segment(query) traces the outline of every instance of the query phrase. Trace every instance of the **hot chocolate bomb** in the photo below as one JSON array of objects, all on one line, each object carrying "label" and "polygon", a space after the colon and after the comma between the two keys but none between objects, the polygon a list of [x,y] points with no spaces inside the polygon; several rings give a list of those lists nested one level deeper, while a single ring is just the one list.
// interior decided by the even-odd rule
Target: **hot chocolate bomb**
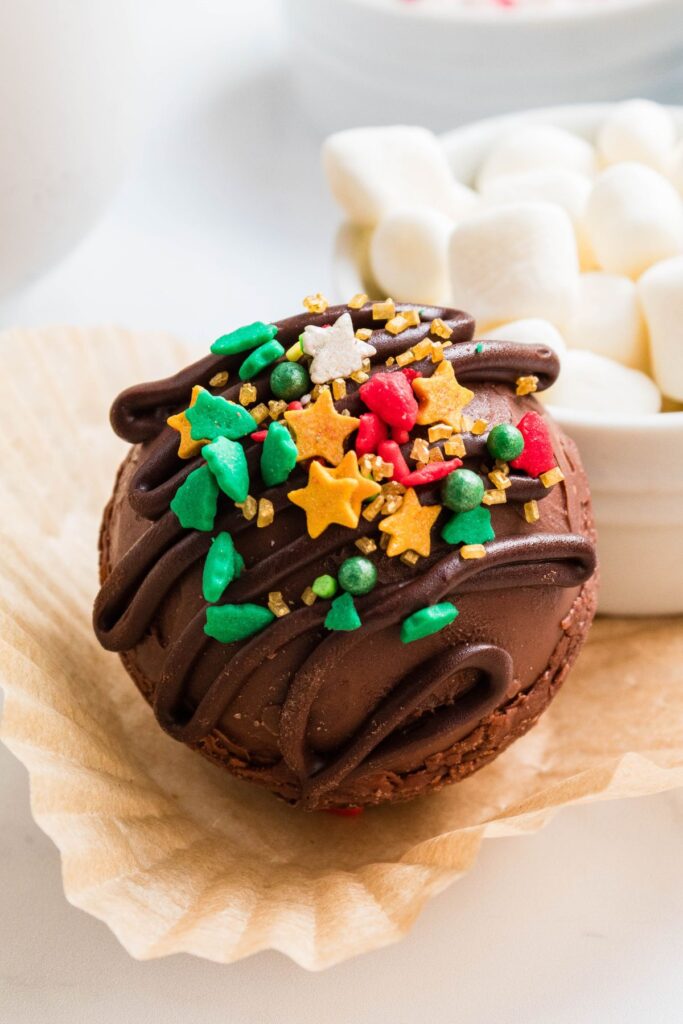
[{"label": "hot chocolate bomb", "polygon": [[100,542],[102,587],[95,604],[94,625],[100,644],[119,655],[165,731],[230,771],[310,810],[406,800],[460,780],[484,766],[533,725],[560,687],[585,638],[595,611],[595,551],[589,492],[576,449],[540,407],[532,392],[550,386],[559,370],[556,354],[544,346],[500,341],[473,342],[474,323],[466,314],[448,309],[369,304],[361,297],[340,308],[312,299],[308,313],[276,323],[249,325],[219,339],[208,356],[173,377],[126,390],[113,404],[114,430],[131,444],[104,515]]}]

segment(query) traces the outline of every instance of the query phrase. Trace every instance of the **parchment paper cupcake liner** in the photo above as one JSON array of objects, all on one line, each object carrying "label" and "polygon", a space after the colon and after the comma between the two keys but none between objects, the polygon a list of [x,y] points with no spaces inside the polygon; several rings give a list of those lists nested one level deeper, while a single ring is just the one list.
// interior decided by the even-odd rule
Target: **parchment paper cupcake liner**
[{"label": "parchment paper cupcake liner", "polygon": [[428,899],[471,867],[483,839],[527,833],[543,826],[560,807],[573,803],[644,795],[683,785],[683,620],[599,620],[574,672],[538,726],[490,766],[459,785],[411,804],[379,808],[353,819],[297,812],[257,789],[237,781],[164,735],[117,659],[98,647],[90,628],[91,603],[97,588],[97,535],[101,513],[126,447],[111,434],[107,415],[110,402],[123,386],[175,372],[193,358],[185,346],[167,335],[107,329],[12,330],[0,336],[3,399],[0,504],[0,677],[7,694],[1,737],[29,771],[34,818],[61,851],[66,898],[107,923],[131,955],[145,959],[183,951],[226,963],[263,949],[276,948],[307,968],[318,969],[401,938]]}]

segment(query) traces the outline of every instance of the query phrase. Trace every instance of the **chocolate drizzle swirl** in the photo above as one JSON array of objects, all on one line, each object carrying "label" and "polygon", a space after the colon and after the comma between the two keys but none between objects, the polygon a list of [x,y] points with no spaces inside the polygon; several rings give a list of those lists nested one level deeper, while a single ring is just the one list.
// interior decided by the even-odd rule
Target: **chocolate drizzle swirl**
[{"label": "chocolate drizzle swirl", "polygon": [[[580,588],[596,569],[593,543],[578,532],[504,536],[486,545],[486,559],[467,561],[435,538],[432,554],[416,571],[391,572],[372,593],[356,601],[363,626],[352,633],[328,633],[322,628],[327,606],[299,607],[244,643],[221,645],[204,634],[206,604],[196,601],[182,627],[168,638],[158,679],[154,680],[152,702],[159,725],[180,741],[199,746],[221,727],[229,707],[249,686],[254,672],[276,657],[286,658],[290,671],[278,724],[279,769],[296,778],[303,802],[309,809],[323,805],[333,791],[381,771],[410,771],[432,754],[449,748],[504,702],[516,675],[510,653],[497,643],[457,639],[429,657],[418,673],[406,672],[374,703],[362,724],[326,756],[310,746],[311,715],[323,686],[358,647],[383,634],[400,647],[398,632],[402,619],[425,605],[469,594],[525,588]],[[105,649],[131,654],[142,643],[187,573],[197,573],[211,543],[211,534],[183,531],[168,505],[178,486],[201,461],[200,457],[182,462],[177,458],[177,434],[165,426],[166,417],[186,407],[192,386],[197,384],[237,401],[239,383],[215,390],[209,380],[225,369],[233,377],[242,357],[208,356],[169,379],[129,388],[113,403],[110,421],[119,436],[142,447],[142,458],[126,489],[130,508],[150,524],[107,570],[94,609],[94,630]],[[396,337],[376,327],[370,304],[355,312],[340,306],[318,316],[302,315],[278,323],[278,339],[287,349],[309,323],[323,325],[350,311],[356,328],[374,327],[372,372],[428,335],[430,321],[439,316],[453,329],[452,344],[444,350],[462,384],[483,384],[508,396],[519,375],[536,374],[541,390],[551,385],[560,369],[555,354],[546,347],[495,341],[476,350],[473,321],[466,314],[441,308],[424,308],[422,323]],[[287,488],[256,491],[274,503],[279,543],[257,556],[224,596],[226,602],[264,601],[269,591],[285,586],[294,566],[313,578],[328,560],[344,558],[355,538],[376,532],[378,524],[361,519],[355,533],[333,526],[314,541],[299,529],[301,513],[287,499]],[[549,492],[536,480],[514,473],[506,496],[511,505],[545,497]],[[240,549],[240,537],[254,528],[222,497],[214,530],[229,529]],[[485,438],[470,437],[466,463],[477,469],[486,453]],[[258,480],[259,445],[245,442],[252,481]],[[355,414],[363,410],[356,390],[335,404]],[[268,399],[268,371],[254,380],[260,402]],[[427,504],[438,500],[438,488],[428,486],[420,491]],[[413,364],[426,376],[434,371],[434,364],[427,360]],[[300,649],[305,638],[317,638],[311,649]],[[304,472],[299,467],[290,480],[293,487]]]}]

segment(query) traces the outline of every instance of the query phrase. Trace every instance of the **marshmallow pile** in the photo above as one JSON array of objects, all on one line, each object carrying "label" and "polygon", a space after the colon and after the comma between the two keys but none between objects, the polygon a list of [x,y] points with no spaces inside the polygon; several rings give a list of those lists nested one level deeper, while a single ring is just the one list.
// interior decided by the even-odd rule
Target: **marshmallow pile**
[{"label": "marshmallow pile", "polygon": [[478,336],[547,344],[557,351],[562,361],[562,377],[543,398],[559,406],[627,416],[659,412],[683,402],[683,141],[668,110],[649,101],[636,100],[614,106],[592,144],[565,129],[543,124],[519,124],[503,134],[484,159],[471,189],[455,179],[439,141],[425,129],[410,127],[365,128],[336,133],[324,143],[323,161],[332,192],[352,223],[368,230],[370,271],[378,289],[395,300],[458,306],[476,317]]}]

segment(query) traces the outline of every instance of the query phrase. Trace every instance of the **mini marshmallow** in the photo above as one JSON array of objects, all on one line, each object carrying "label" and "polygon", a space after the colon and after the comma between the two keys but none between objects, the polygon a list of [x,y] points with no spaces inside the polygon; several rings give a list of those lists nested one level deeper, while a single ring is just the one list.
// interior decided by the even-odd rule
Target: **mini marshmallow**
[{"label": "mini marshmallow", "polygon": [[476,214],[454,228],[450,244],[450,269],[453,300],[460,308],[468,310],[483,328],[511,320],[535,317],[549,320],[561,329],[572,314],[578,291],[578,262],[577,249],[571,222],[564,211],[549,204],[528,202],[511,204]]},{"label": "mini marshmallow", "polygon": [[381,293],[393,296],[395,300],[437,305],[450,303],[450,284],[448,270],[448,247],[452,224],[451,219],[433,210],[411,208],[392,212],[381,221],[373,234],[370,245],[370,264],[372,273]]},{"label": "mini marshmallow", "polygon": [[598,154],[605,166],[625,161],[633,161],[645,164],[662,173],[666,173],[670,163],[676,137],[675,125],[668,111],[660,105],[651,101],[638,99],[618,104],[607,118],[598,135],[597,142]]},{"label": "mini marshmallow", "polygon": [[548,321],[538,318],[528,318],[510,322],[488,331],[477,333],[477,338],[544,345],[552,349],[562,361],[567,349],[565,340],[555,326]]},{"label": "mini marshmallow", "polygon": [[639,280],[638,287],[650,335],[651,356],[654,376],[662,391],[670,398],[683,402],[683,256],[656,264]]},{"label": "mini marshmallow", "polygon": [[675,188],[683,195],[683,141],[674,148],[669,168],[669,176]]},{"label": "mini marshmallow", "polygon": [[494,147],[482,165],[477,178],[477,187],[481,190],[495,178],[551,167],[564,169],[592,178],[596,172],[596,159],[593,147],[583,139],[572,133],[556,127],[547,125],[527,125],[515,128]]},{"label": "mini marshmallow", "polygon": [[561,373],[556,383],[549,389],[538,396],[543,403],[592,414],[611,416],[625,416],[631,419],[637,416],[658,413],[661,408],[661,397],[658,389],[651,379],[640,371],[628,368],[612,360],[588,351],[569,348],[563,361]]},{"label": "mini marshmallow", "polygon": [[573,348],[587,349],[625,365],[646,372],[649,364],[647,340],[647,334],[636,287],[633,281],[626,277],[605,273],[589,273],[580,275],[579,286],[579,295],[575,314],[568,326],[565,337],[568,345]]},{"label": "mini marshmallow", "polygon": [[586,213],[586,225],[595,254],[602,269],[636,278],[656,262],[683,252],[683,204],[676,190],[664,177],[644,165],[626,162],[609,168],[598,177],[588,202]]},{"label": "mini marshmallow", "polygon": [[351,129],[331,135],[324,143],[322,153],[323,165],[331,191],[352,223],[363,226],[374,226],[392,209],[402,206],[424,206],[441,211],[454,219],[464,216],[478,204],[479,199],[474,192],[454,179],[445,154],[437,139],[431,132],[419,127],[393,126],[389,127]]},{"label": "mini marshmallow", "polygon": [[502,175],[485,182],[482,188],[482,197],[488,205],[498,205],[518,201],[540,201],[549,202],[563,208],[572,222],[577,240],[581,268],[588,270],[597,266],[585,225],[585,210],[592,186],[591,180],[584,175],[561,167],[538,168],[523,174]]}]

